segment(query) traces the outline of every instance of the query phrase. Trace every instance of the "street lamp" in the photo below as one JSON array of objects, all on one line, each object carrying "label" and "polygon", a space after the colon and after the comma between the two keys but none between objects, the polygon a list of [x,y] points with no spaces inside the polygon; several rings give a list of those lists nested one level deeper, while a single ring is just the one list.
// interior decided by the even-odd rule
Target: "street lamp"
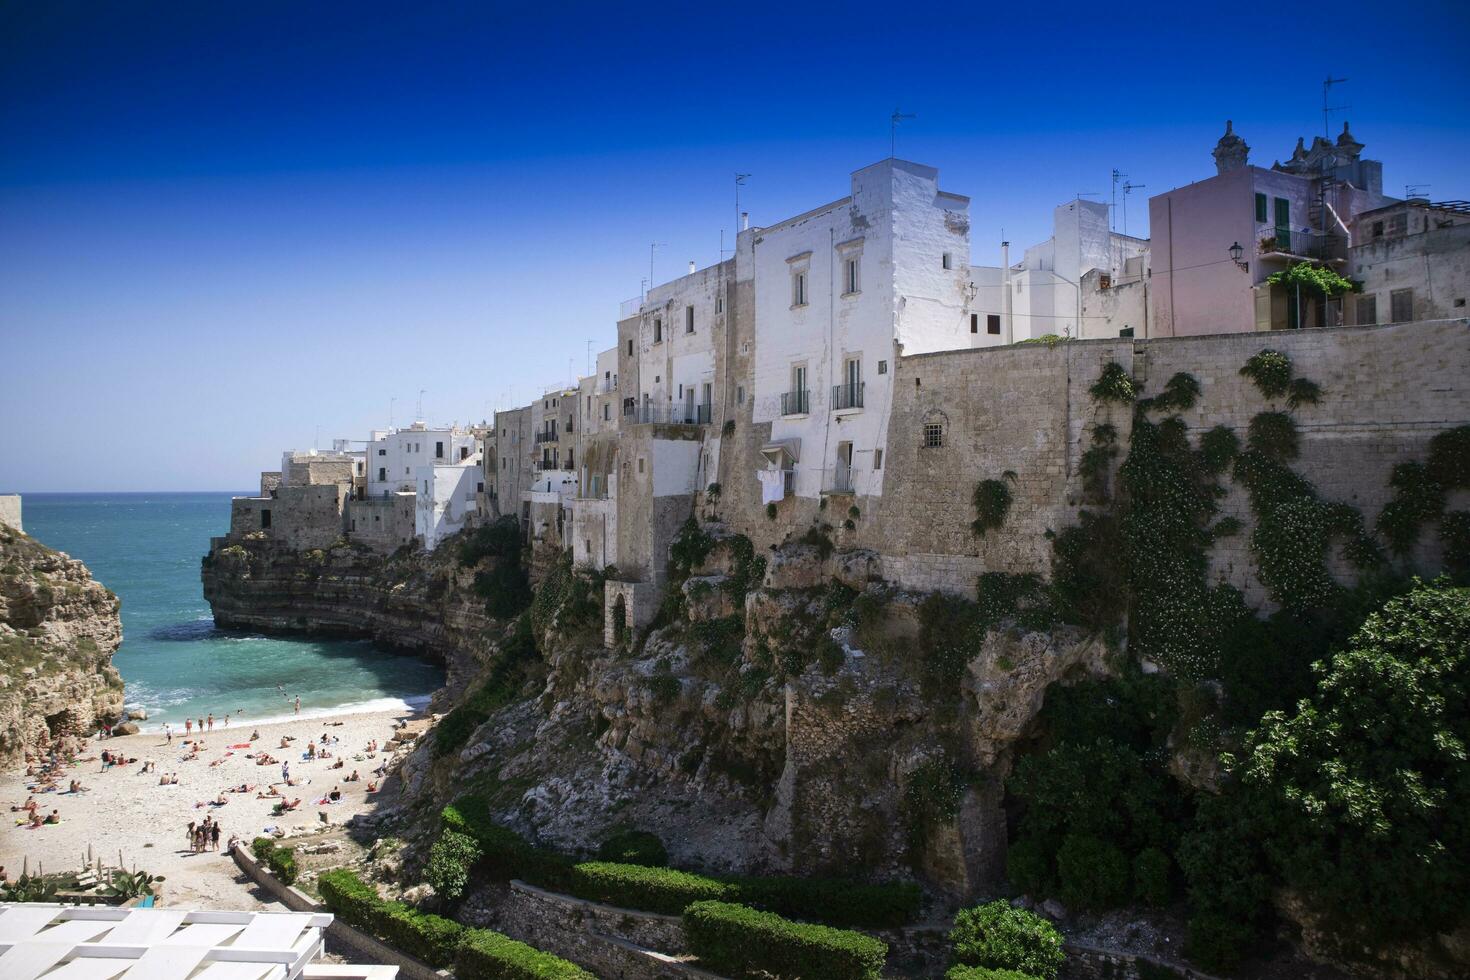
[{"label": "street lamp", "polygon": [[1248,271],[1249,264],[1241,260],[1244,249],[1237,240],[1229,247],[1228,252],[1232,261],[1243,271]]}]

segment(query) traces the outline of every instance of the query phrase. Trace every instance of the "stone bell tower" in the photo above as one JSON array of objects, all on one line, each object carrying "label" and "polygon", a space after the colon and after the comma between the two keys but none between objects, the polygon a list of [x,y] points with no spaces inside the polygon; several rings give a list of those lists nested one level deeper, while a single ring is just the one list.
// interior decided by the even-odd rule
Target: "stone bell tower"
[{"label": "stone bell tower", "polygon": [[1249,148],[1245,141],[1233,132],[1233,121],[1227,120],[1225,132],[1218,142],[1213,154],[1217,167],[1217,174],[1223,174],[1246,166]]}]

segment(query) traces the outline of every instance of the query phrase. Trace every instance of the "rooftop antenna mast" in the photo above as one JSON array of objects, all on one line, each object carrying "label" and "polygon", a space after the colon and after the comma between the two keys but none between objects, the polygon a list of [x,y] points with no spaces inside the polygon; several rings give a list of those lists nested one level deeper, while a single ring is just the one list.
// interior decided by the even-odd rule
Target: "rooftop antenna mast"
[{"label": "rooftop antenna mast", "polygon": [[896,106],[890,117],[890,158],[896,158],[896,132],[900,123],[905,120],[911,120],[916,118],[916,114],[904,114]]},{"label": "rooftop antenna mast", "polygon": [[1128,175],[1121,172],[1116,168],[1113,168],[1111,172],[1111,192],[1110,217],[1110,230],[1115,230],[1117,214],[1117,190],[1120,183],[1126,180]]},{"label": "rooftop antenna mast", "polygon": [[390,397],[390,413],[389,427],[390,431],[394,426],[394,411],[396,403],[396,397]]},{"label": "rooftop antenna mast", "polygon": [[1332,137],[1329,118],[1332,111],[1340,111],[1352,108],[1348,105],[1330,106],[1330,91],[1333,86],[1344,83],[1349,80],[1345,78],[1334,78],[1329,75],[1323,82],[1323,101],[1322,108],[1324,119],[1324,135],[1329,141]]},{"label": "rooftop antenna mast", "polygon": [[423,422],[423,409],[422,407],[423,397],[427,390],[421,388],[418,394],[418,398],[416,406],[416,422]]},{"label": "rooftop antenna mast", "polygon": [[1405,198],[1427,198],[1427,191],[1433,185],[1422,183],[1417,184],[1405,184]]},{"label": "rooftop antenna mast", "polygon": [[751,174],[738,172],[734,175],[735,203],[735,216],[734,233],[738,242],[738,236],[740,229],[740,189]]},{"label": "rooftop antenna mast", "polygon": [[656,248],[666,246],[668,243],[654,242],[650,243],[650,275],[648,281],[648,289],[651,290],[654,280],[654,257]]},{"label": "rooftop antenna mast", "polygon": [[1122,184],[1124,195],[1124,199],[1122,215],[1122,220],[1123,224],[1122,231],[1123,235],[1127,236],[1127,209],[1126,211],[1127,198],[1132,190],[1144,188],[1146,185],[1126,181]]}]

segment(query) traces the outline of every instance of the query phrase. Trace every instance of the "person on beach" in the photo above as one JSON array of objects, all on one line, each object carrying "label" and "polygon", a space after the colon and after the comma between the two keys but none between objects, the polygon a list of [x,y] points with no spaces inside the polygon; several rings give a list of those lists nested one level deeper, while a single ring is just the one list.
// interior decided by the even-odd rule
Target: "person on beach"
[{"label": "person on beach", "polygon": [[283,761],[281,769],[282,779],[283,782],[290,783],[289,761]]},{"label": "person on beach", "polygon": [[334,786],[328,795],[331,802],[335,803],[341,801],[342,794],[339,786]]},{"label": "person on beach", "polygon": [[308,746],[307,757],[309,759],[315,759],[317,754],[317,750],[315,742],[309,742]]},{"label": "person on beach", "polygon": [[360,776],[358,770],[354,769],[350,775],[345,778],[345,781],[350,782],[360,781]]},{"label": "person on beach", "polygon": [[212,713],[210,713],[207,718],[208,728],[209,731],[212,731],[213,727],[214,721]]},{"label": "person on beach", "polygon": [[193,724],[192,719],[186,718],[185,723],[186,737],[192,734],[192,728]]},{"label": "person on beach", "polygon": [[166,724],[165,728],[166,744],[171,744],[173,738],[173,734],[171,725]]},{"label": "person on beach", "polygon": [[227,728],[229,724],[230,718],[230,714],[227,713],[224,717],[223,722],[223,727]]},{"label": "person on beach", "polygon": [[300,714],[301,700],[299,694],[295,700],[295,714]]},{"label": "person on beach", "polygon": [[254,741],[259,739],[260,735],[258,729],[253,731],[248,741]]},{"label": "person on beach", "polygon": [[219,823],[215,822],[212,826],[210,832],[212,849],[217,852],[219,849],[219,843],[221,835],[221,828]]}]

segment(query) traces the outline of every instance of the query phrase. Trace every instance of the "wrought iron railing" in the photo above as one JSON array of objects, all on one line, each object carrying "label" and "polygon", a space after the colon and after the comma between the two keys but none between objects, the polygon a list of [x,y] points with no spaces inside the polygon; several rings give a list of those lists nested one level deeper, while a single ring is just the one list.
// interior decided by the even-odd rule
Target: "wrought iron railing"
[{"label": "wrought iron railing", "polygon": [[809,412],[809,390],[802,389],[783,393],[781,397],[783,415],[792,415],[805,414]]},{"label": "wrought iron railing", "polygon": [[834,386],[832,398],[832,407],[835,411],[863,407],[863,395],[864,383],[858,383]]}]

